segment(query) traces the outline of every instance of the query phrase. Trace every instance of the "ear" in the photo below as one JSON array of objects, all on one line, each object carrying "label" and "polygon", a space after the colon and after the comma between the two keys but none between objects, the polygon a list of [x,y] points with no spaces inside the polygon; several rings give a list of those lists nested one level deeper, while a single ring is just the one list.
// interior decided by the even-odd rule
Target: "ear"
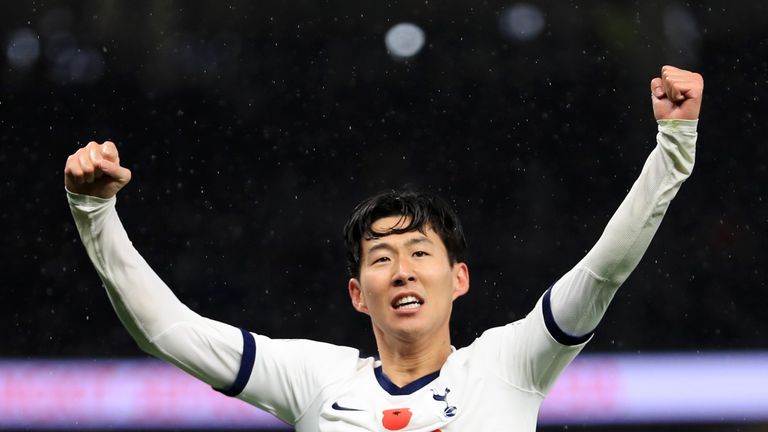
[{"label": "ear", "polygon": [[359,312],[366,314],[368,314],[368,310],[364,298],[359,280],[355,278],[351,278],[348,283],[348,290],[353,307]]},{"label": "ear", "polygon": [[453,274],[454,283],[453,300],[467,293],[469,289],[469,274],[468,267],[465,263],[461,262],[457,262],[453,267]]}]

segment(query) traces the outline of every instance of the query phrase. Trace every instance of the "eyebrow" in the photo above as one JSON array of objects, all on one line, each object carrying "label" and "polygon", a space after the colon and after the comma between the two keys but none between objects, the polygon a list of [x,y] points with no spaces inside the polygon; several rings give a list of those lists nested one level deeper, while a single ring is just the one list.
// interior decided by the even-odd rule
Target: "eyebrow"
[{"label": "eyebrow", "polygon": [[[426,236],[422,236],[420,237],[415,237],[410,239],[405,242],[405,245],[409,247],[415,245],[423,243],[432,244],[434,243]],[[379,243],[373,246],[367,250],[369,254],[378,250],[382,249],[386,249],[393,250],[394,248],[390,243],[384,242],[383,243]]]}]

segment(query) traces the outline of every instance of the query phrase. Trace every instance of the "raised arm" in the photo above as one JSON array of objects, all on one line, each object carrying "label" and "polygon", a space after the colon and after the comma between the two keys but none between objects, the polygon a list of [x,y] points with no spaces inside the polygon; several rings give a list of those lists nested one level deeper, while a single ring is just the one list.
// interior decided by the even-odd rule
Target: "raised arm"
[{"label": "raised arm", "polygon": [[583,259],[569,272],[556,283],[547,295],[554,323],[566,336],[573,336],[575,342],[588,337],[598,324],[616,291],[638,264],[657,229],[669,205],[682,183],[691,173],[694,164],[696,129],[703,91],[703,78],[699,74],[664,65],[660,76],[651,80],[651,95],[654,114],[658,122],[657,146],[649,156],[639,177],[618,209],[609,222],[599,240]]},{"label": "raised arm", "polygon": [[65,184],[71,210],[83,243],[105,287],[116,312],[126,328],[141,348],[148,353],[168,361],[217,388],[230,390],[240,367],[244,339],[239,329],[200,316],[182,304],[133,247],[115,211],[116,193],[131,180],[131,172],[120,165],[119,155],[115,145],[108,141],[100,145],[93,141],[67,158],[65,170]]}]

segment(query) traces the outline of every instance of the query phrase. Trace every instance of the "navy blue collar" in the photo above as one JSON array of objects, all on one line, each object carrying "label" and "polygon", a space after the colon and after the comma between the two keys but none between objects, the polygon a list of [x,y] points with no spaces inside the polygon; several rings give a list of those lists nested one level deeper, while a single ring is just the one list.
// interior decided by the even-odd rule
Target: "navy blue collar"
[{"label": "navy blue collar", "polygon": [[422,388],[426,385],[435,380],[440,374],[439,370],[424,376],[402,387],[399,387],[390,380],[383,371],[382,365],[373,369],[377,380],[381,387],[391,395],[408,395]]}]

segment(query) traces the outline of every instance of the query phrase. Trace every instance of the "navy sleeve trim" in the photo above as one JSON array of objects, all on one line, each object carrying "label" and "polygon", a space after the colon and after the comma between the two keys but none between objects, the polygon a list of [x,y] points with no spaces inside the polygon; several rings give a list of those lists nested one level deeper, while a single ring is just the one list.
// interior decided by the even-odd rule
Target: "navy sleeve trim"
[{"label": "navy sleeve trim", "polygon": [[214,388],[214,390],[218,391],[227,396],[233,397],[239,395],[244,389],[251,376],[255,359],[256,349],[255,341],[252,335],[247,331],[243,329],[240,329],[243,337],[243,350],[240,367],[236,378],[232,386],[227,389],[220,389]]},{"label": "navy sleeve trim", "polygon": [[550,298],[551,286],[545,293],[542,299],[542,307],[545,324],[548,331],[553,338],[559,343],[563,345],[572,346],[581,344],[589,340],[594,333],[594,330],[582,336],[573,336],[563,331],[556,323],[551,308]]}]

